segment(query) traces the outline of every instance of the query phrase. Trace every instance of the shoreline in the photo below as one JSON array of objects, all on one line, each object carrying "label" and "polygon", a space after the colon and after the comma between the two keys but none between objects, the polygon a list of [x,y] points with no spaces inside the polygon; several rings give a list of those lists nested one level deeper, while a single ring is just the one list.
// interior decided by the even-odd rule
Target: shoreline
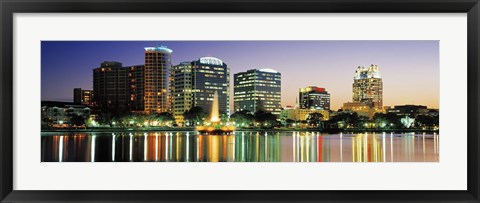
[{"label": "shoreline", "polygon": [[[385,132],[388,133],[435,133],[439,134],[439,130],[432,130],[410,129],[312,129],[314,128],[304,129],[281,128],[269,129],[244,128],[235,130],[240,132],[245,131],[271,132],[311,132],[309,131],[321,132],[330,134],[345,133],[370,133],[368,132],[377,133]],[[46,133],[71,132],[86,132],[84,133],[93,132],[149,132],[153,131],[160,132],[178,132],[187,131],[191,132],[196,131],[194,127],[190,128],[106,128],[84,129],[55,129],[41,130],[41,134]]]}]

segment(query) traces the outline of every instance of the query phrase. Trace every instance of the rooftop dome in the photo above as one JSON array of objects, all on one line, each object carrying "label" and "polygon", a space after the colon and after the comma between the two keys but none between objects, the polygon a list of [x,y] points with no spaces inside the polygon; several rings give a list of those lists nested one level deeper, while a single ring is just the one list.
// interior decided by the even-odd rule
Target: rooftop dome
[{"label": "rooftop dome", "polygon": [[217,65],[223,65],[223,61],[217,58],[213,57],[202,57],[198,60],[200,60],[200,63],[204,64]]},{"label": "rooftop dome", "polygon": [[263,72],[274,73],[278,73],[278,71],[271,69],[267,68],[263,68],[265,69],[259,69],[259,71]]},{"label": "rooftop dome", "polygon": [[147,51],[155,51],[162,52],[170,54],[174,51],[172,50],[167,47],[162,45],[157,45],[159,46],[151,47],[146,47],[144,48],[146,52]]}]

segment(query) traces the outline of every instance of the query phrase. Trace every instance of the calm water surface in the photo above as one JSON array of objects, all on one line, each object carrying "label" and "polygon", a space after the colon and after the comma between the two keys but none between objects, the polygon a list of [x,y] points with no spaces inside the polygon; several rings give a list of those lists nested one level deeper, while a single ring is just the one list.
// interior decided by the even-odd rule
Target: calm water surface
[{"label": "calm water surface", "polygon": [[230,135],[199,135],[195,132],[145,132],[107,133],[103,132],[81,133],[42,133],[41,142],[41,162],[180,162],[439,162],[439,134],[402,134],[380,133],[344,134],[324,134],[317,132],[254,132],[240,131]]}]

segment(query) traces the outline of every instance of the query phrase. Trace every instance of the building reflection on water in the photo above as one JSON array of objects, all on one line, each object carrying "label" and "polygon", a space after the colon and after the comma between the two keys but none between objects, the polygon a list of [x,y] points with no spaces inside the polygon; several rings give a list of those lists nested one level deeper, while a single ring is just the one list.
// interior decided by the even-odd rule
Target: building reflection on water
[{"label": "building reflection on water", "polygon": [[331,135],[314,132],[237,132],[233,135],[199,135],[194,132],[153,132],[143,133],[73,133],[54,135],[42,135],[41,161],[46,162],[181,162],[439,162],[439,134],[392,134],[388,133],[338,134]]}]

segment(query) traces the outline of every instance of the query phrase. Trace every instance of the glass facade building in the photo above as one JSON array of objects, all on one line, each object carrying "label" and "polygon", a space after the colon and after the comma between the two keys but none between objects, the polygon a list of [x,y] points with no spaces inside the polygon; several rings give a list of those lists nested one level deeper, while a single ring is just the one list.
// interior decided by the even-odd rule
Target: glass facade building
[{"label": "glass facade building", "polygon": [[313,86],[308,86],[310,87],[300,88],[299,91],[299,96],[300,100],[299,107],[302,109],[313,109],[326,110],[330,110],[330,94],[324,89],[326,88],[321,88]]},{"label": "glass facade building", "polygon": [[183,113],[193,107],[201,107],[205,112],[209,114],[211,110],[213,100],[213,96],[217,91],[218,95],[220,113],[223,114],[230,115],[230,109],[229,105],[230,101],[230,93],[229,89],[230,85],[230,71],[227,65],[220,59],[213,57],[203,57],[195,61],[183,62],[173,67],[172,76],[173,110],[176,121],[183,122]]},{"label": "glass facade building", "polygon": [[353,89],[353,102],[359,102],[364,103],[371,107],[375,107],[379,108],[383,107],[383,87],[382,78],[380,74],[379,66],[373,64],[367,68],[361,67],[357,67],[354,78]]},{"label": "glass facade building", "polygon": [[279,117],[281,110],[281,73],[271,69],[252,69],[245,72],[241,72],[234,74],[234,107],[235,111],[247,110],[253,113],[259,110],[270,112],[278,117]]},{"label": "glass facade building", "polygon": [[184,123],[183,113],[194,107],[194,99],[193,101],[195,90],[193,86],[193,67],[191,62],[183,62],[172,67],[172,76],[173,80],[172,83],[173,107],[173,114],[177,123]]}]

